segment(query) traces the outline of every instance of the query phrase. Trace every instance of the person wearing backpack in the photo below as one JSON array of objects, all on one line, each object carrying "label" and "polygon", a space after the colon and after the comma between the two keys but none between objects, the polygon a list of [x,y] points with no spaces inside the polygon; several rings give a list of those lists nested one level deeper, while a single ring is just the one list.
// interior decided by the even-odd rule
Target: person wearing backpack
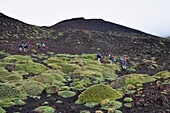
[{"label": "person wearing backpack", "polygon": [[120,58],[120,63],[123,70],[123,65],[124,63],[122,55]]},{"label": "person wearing backpack", "polygon": [[111,64],[115,63],[114,62],[114,60],[115,56],[111,54],[109,56],[110,61],[111,59]]},{"label": "person wearing backpack", "polygon": [[24,48],[24,52],[27,52],[28,50],[28,45],[26,44],[22,47]]},{"label": "person wearing backpack", "polygon": [[22,52],[23,47],[22,44],[19,44],[18,47],[20,52]]},{"label": "person wearing backpack", "polygon": [[98,52],[97,51],[96,57],[99,63],[101,63],[101,54]]},{"label": "person wearing backpack", "polygon": [[36,44],[38,50],[39,49],[41,48],[41,44],[39,43]]},{"label": "person wearing backpack", "polygon": [[43,42],[41,46],[44,51],[46,47],[45,43],[44,44]]},{"label": "person wearing backpack", "polygon": [[125,56],[123,59],[123,69],[125,69],[126,71],[127,60]]}]

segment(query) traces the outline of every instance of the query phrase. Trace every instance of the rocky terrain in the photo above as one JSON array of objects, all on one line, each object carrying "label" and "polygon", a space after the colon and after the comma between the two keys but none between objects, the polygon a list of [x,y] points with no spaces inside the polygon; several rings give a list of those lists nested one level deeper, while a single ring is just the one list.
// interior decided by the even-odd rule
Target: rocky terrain
[{"label": "rocky terrain", "polygon": [[[62,21],[50,27],[41,27],[27,24],[0,13],[0,74],[0,107],[0,111],[10,113],[14,112],[29,113],[38,112],[43,113],[81,113],[92,113],[96,112],[100,113],[104,112],[113,113],[147,113],[170,113],[170,91],[169,87],[170,69],[170,40],[149,34],[133,29],[99,19],[91,19],[87,20],[83,18],[78,18]],[[127,70],[122,70],[120,64],[119,58],[124,55],[128,58]],[[28,53],[18,51],[18,44],[24,44],[28,43]],[[95,53],[99,51],[102,55],[102,64],[98,63],[95,58]],[[111,64],[107,55],[112,54],[116,56],[115,64]],[[48,48],[42,49],[43,48],[38,49],[36,44],[44,42]],[[95,92],[96,96],[103,97],[104,98],[95,98],[87,92],[90,90]],[[39,110],[35,110],[37,107],[46,106]],[[114,94],[112,95],[103,92],[109,92]],[[88,100],[84,99],[85,97],[90,99]],[[103,90],[99,88],[103,86]]]}]

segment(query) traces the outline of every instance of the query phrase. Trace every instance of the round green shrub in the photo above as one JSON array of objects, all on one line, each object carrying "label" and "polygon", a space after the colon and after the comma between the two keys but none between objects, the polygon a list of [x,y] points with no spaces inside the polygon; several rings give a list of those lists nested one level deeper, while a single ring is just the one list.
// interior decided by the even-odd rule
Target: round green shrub
[{"label": "round green shrub", "polygon": [[131,98],[127,97],[123,99],[125,100],[123,101],[128,102],[132,102],[134,100]]},{"label": "round green shrub", "polygon": [[60,91],[59,90],[58,95],[64,98],[72,97],[76,95],[76,93],[72,91]]},{"label": "round green shrub", "polygon": [[0,84],[0,100],[8,99],[15,98],[24,98],[26,95],[18,89],[17,89],[13,86],[9,84],[3,83],[5,84]]},{"label": "round green shrub", "polygon": [[1,106],[0,109],[0,113],[6,113],[6,112]]},{"label": "round green shrub", "polygon": [[132,106],[132,104],[130,103],[125,103],[124,106],[128,108],[131,108]]},{"label": "round green shrub", "polygon": [[146,74],[130,74],[130,77],[126,77],[124,81],[125,84],[130,84],[134,85],[143,83],[155,81],[155,78],[152,77]]},{"label": "round green shrub", "polygon": [[15,103],[8,99],[4,100],[0,100],[0,106],[3,107],[11,107],[15,105]]},{"label": "round green shrub", "polygon": [[29,63],[17,64],[16,65],[16,69],[19,70],[23,70],[29,73],[34,74],[38,74],[42,73],[45,69],[46,67],[43,65],[39,63],[31,62],[27,62]]},{"label": "round green shrub", "polygon": [[86,103],[85,106],[91,108],[95,107],[96,106],[100,104],[96,102],[88,102],[90,103]]},{"label": "round green shrub", "polygon": [[48,94],[50,94],[55,93],[61,89],[56,85],[53,85],[46,88],[47,95]]},{"label": "round green shrub", "polygon": [[46,86],[43,84],[39,82],[35,81],[30,81],[28,82],[22,86],[22,90],[26,92],[27,94],[31,96],[35,96],[41,94],[45,88]]},{"label": "round green shrub", "polygon": [[90,87],[86,90],[81,93],[78,97],[78,100],[82,102],[82,103],[93,102],[99,102],[99,103],[103,100],[109,98],[117,99],[122,98],[122,94],[118,91],[117,91],[111,87],[107,85],[99,84],[95,85],[94,85]]},{"label": "round green shrub", "polygon": [[158,78],[169,78],[170,76],[170,72],[166,71],[163,71],[159,72],[157,74],[153,75],[153,77]]},{"label": "round green shrub", "polygon": [[17,105],[25,105],[27,103],[20,99],[16,99],[14,100],[13,100],[16,106]]}]

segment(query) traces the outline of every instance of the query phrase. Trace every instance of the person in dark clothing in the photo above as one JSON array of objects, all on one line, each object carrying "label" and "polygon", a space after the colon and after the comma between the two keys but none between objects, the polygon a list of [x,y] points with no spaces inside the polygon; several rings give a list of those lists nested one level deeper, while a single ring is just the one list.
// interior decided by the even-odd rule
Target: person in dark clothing
[{"label": "person in dark clothing", "polygon": [[22,44],[20,44],[18,45],[19,51],[23,52],[22,51],[23,47]]},{"label": "person in dark clothing", "polygon": [[37,45],[38,50],[39,49],[41,48],[41,44],[39,42]]},{"label": "person in dark clothing", "polygon": [[114,62],[114,60],[115,56],[111,54],[109,56],[110,61],[111,59],[111,64],[115,63]]},{"label": "person in dark clothing", "polygon": [[28,45],[26,43],[23,48],[24,48],[24,52],[27,52],[28,50]]},{"label": "person in dark clothing", "polygon": [[97,51],[96,57],[99,63],[101,63],[101,54],[98,52]]}]

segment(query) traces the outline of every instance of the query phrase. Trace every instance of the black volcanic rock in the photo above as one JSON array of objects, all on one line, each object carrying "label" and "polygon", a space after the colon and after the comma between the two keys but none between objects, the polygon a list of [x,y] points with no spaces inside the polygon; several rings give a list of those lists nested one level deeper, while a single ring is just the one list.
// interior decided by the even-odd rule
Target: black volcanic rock
[{"label": "black volcanic rock", "polygon": [[113,23],[105,21],[102,19],[85,19],[82,17],[80,18],[75,18],[62,21],[52,26],[51,27],[51,28],[58,29],[76,29],[87,30],[91,30],[103,32],[123,32],[134,33],[142,35],[150,35],[148,34],[147,34],[138,30],[137,30],[127,27]]},{"label": "black volcanic rock", "polygon": [[45,33],[46,35],[48,31],[48,29],[44,27],[39,27],[34,25],[30,25],[21,21],[18,20],[11,17],[9,17],[1,13],[0,14],[0,39],[8,39],[15,38],[13,39],[29,38],[33,38],[42,37],[42,38],[46,37]]}]

